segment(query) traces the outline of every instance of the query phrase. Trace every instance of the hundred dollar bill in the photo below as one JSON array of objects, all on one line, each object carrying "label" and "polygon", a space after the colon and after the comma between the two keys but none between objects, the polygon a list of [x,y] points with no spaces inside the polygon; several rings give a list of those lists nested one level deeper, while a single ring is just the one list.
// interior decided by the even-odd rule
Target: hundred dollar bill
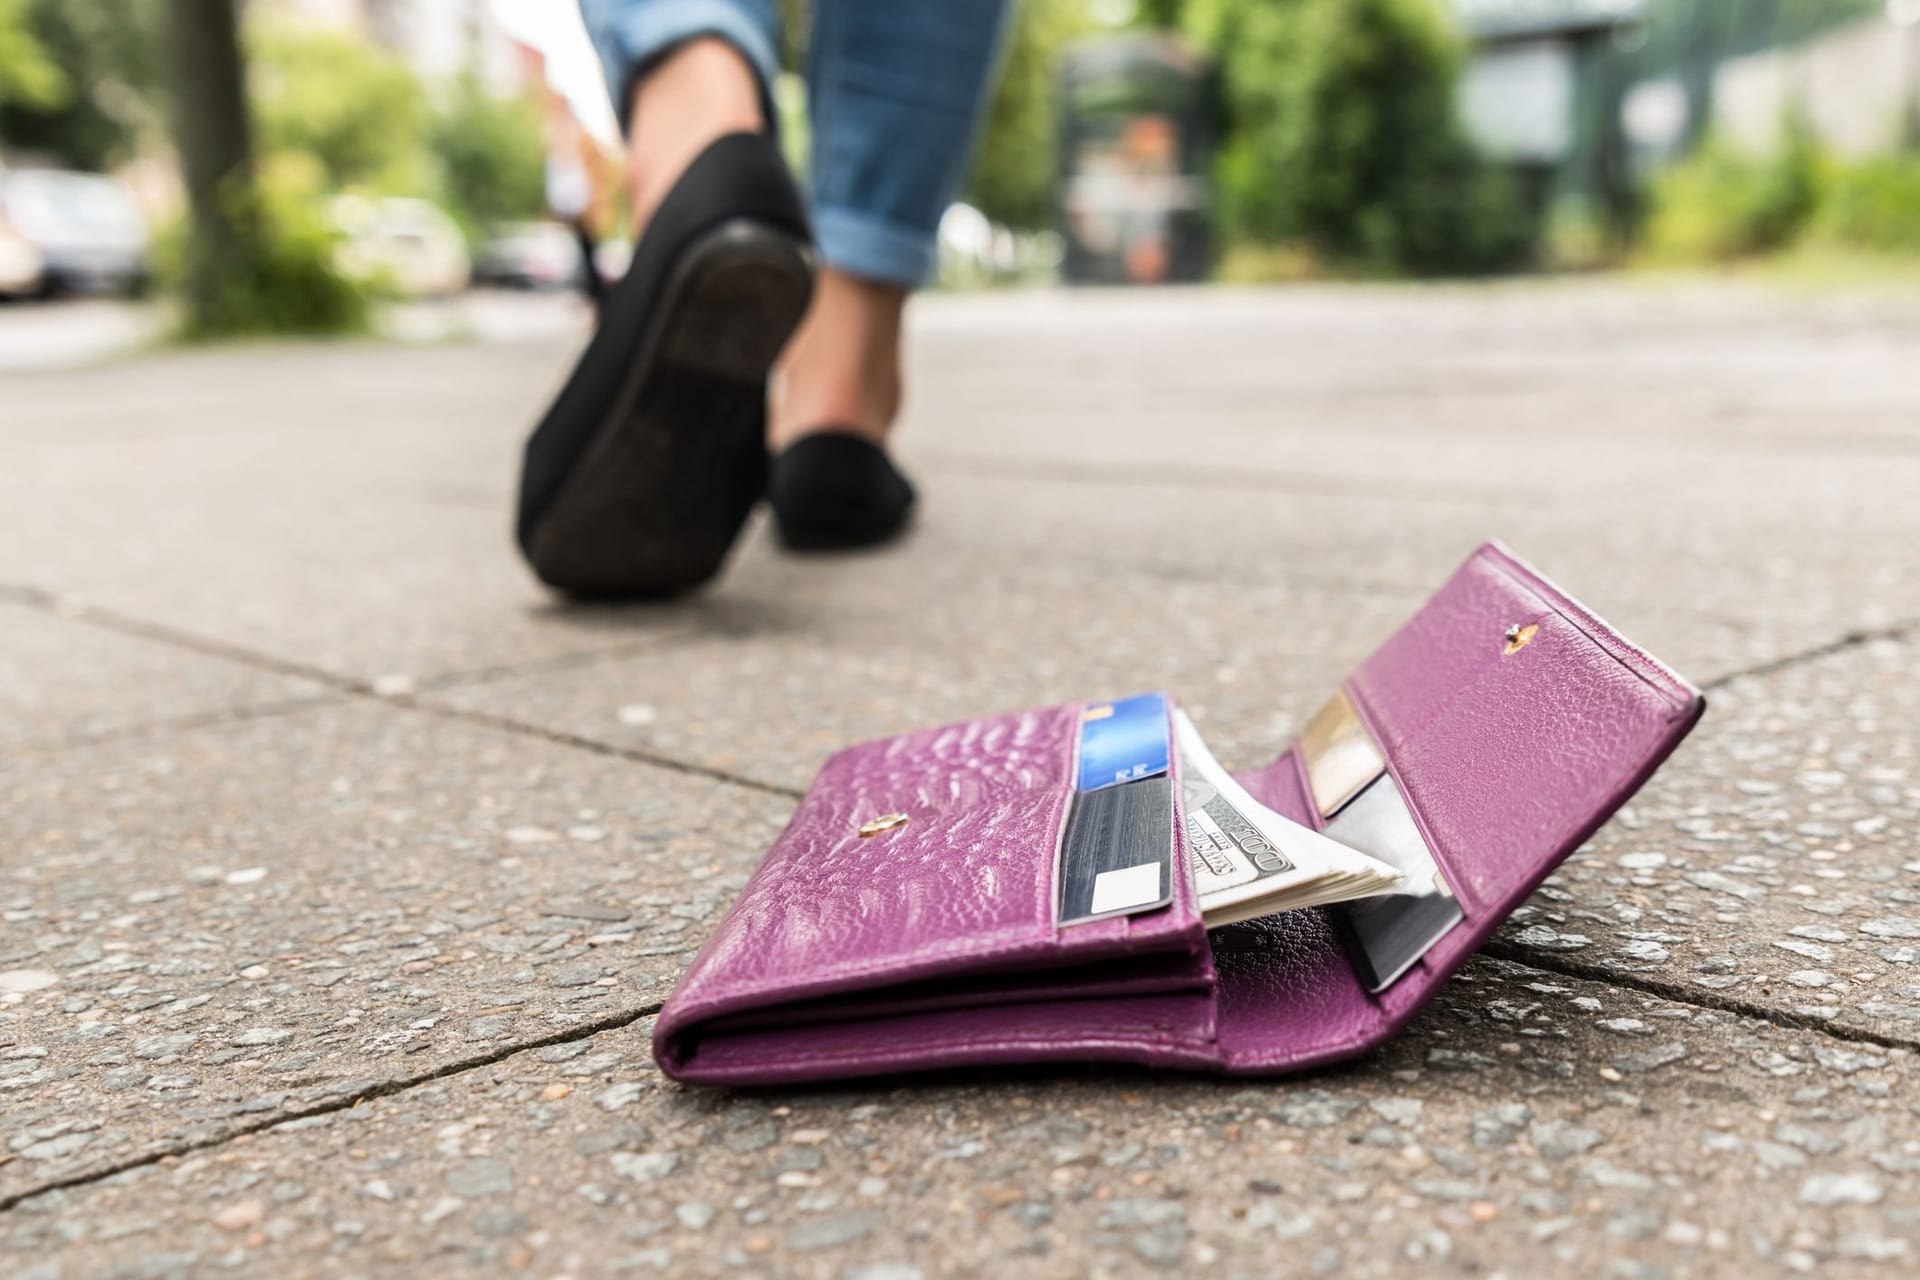
[{"label": "hundred dollar bill", "polygon": [[1213,927],[1282,911],[1390,892],[1399,883],[1400,873],[1388,865],[1338,843],[1260,804],[1220,766],[1185,713],[1175,710],[1175,744],[1182,775],[1181,792],[1192,871],[1206,925]]}]

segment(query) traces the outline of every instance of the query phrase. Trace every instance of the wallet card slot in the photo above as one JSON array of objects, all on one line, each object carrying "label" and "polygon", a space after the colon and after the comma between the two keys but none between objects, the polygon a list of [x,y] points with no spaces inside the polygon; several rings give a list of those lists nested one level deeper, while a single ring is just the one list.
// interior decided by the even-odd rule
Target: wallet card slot
[{"label": "wallet card slot", "polygon": [[1063,706],[973,721],[849,748],[829,760],[768,856],[694,962],[655,1030],[663,1054],[687,1053],[716,1020],[923,982],[989,982],[983,975],[1047,971],[1156,953],[1172,953],[1193,986],[1211,983],[1201,927],[1189,886],[1177,884],[1173,903],[1162,909],[1062,929],[1056,921],[1055,871],[1062,830],[1073,794],[1074,744],[1079,708]]},{"label": "wallet card slot", "polygon": [[1056,855],[1057,918],[1064,929],[1102,918],[1134,915],[1167,906],[1176,892],[1176,847],[1171,828],[1176,813],[1173,799],[1172,698],[1158,692],[1084,704],[1079,710],[1072,769],[1075,787]]},{"label": "wallet card slot", "polygon": [[[1422,808],[1401,772],[1394,751],[1383,749],[1386,763],[1384,773],[1373,785],[1389,784],[1395,788],[1399,800],[1425,848],[1446,880],[1447,886],[1465,918],[1471,920],[1484,909],[1479,889],[1464,873],[1464,867],[1456,866],[1455,851],[1446,847],[1438,840],[1423,813]],[[1384,742],[1374,710],[1359,689],[1351,686],[1351,681],[1347,693],[1354,707],[1376,742]],[[1329,821],[1324,820],[1319,824],[1324,832]],[[1402,738],[1402,748],[1412,739]]]},{"label": "wallet card slot", "polygon": [[1216,930],[1209,936],[1217,979],[1218,1039],[1222,1063],[1228,1070],[1271,1071],[1338,1059],[1366,1046],[1382,1034],[1388,1020],[1380,1000],[1366,990],[1355,971],[1347,948],[1326,907],[1274,914]]},{"label": "wallet card slot", "polygon": [[993,1009],[940,1010],[865,1021],[744,1030],[707,1036],[686,1056],[660,1052],[661,1065],[673,1077],[736,1086],[839,1080],[914,1071],[1025,1064],[1101,1061],[1193,1069],[1218,1067],[1214,999],[1211,992],[1034,1002]]},{"label": "wallet card slot", "polygon": [[[1230,1071],[1259,1072],[1282,1070],[1341,1058],[1379,1037],[1388,1020],[1380,998],[1365,990],[1329,908],[1315,907],[1263,917],[1208,933],[1216,977],[1219,1051],[1222,1065]],[[1286,817],[1316,829],[1323,827],[1299,751],[1291,748],[1265,768],[1235,775],[1256,800]]]},{"label": "wallet card slot", "polygon": [[1071,999],[1096,999],[1208,990],[1211,976],[1186,953],[1157,953],[1056,968],[972,973],[751,1010],[711,1020],[702,1027],[703,1035],[742,1029],[854,1021],[952,1009],[994,1007]]}]

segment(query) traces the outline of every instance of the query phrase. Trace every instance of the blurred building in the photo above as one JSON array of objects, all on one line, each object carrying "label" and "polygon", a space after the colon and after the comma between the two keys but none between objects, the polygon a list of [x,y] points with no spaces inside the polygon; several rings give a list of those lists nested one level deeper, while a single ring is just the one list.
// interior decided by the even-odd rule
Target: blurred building
[{"label": "blurred building", "polygon": [[1570,198],[1618,227],[1631,217],[1638,176],[1681,155],[1711,132],[1762,152],[1778,141],[1788,121],[1797,122],[1837,155],[1857,155],[1894,149],[1920,138],[1920,0],[1451,0],[1471,50],[1460,90],[1462,121],[1483,150],[1515,168],[1541,211]]},{"label": "blurred building", "polygon": [[403,59],[423,80],[432,83],[471,73],[492,93],[501,97],[521,91],[525,84],[525,64],[516,43],[496,17],[488,0],[249,0],[253,8],[317,26],[354,32],[384,47]]},{"label": "blurred building", "polygon": [[1629,57],[1634,82],[1624,107],[1627,130],[1637,156],[1646,164],[1667,160],[1712,131],[1753,150],[1765,151],[1779,139],[1786,121],[1798,121],[1828,150],[1847,157],[1899,149],[1920,136],[1920,0],[1655,0],[1644,41]]},{"label": "blurred building", "polygon": [[1484,152],[1514,168],[1538,213],[1558,199],[1571,198],[1598,209],[1617,208],[1629,200],[1630,183],[1620,113],[1627,82],[1616,55],[1647,16],[1647,0],[1452,0],[1471,49],[1459,91],[1462,122]]}]

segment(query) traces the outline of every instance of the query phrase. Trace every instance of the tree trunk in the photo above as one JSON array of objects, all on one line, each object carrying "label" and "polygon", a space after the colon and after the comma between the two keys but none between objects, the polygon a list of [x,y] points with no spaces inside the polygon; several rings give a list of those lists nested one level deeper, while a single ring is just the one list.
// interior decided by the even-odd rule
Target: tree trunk
[{"label": "tree trunk", "polygon": [[219,329],[222,304],[248,273],[258,234],[253,188],[252,144],[235,0],[169,0],[166,45],[173,85],[175,137],[192,217],[187,280],[188,329]]}]

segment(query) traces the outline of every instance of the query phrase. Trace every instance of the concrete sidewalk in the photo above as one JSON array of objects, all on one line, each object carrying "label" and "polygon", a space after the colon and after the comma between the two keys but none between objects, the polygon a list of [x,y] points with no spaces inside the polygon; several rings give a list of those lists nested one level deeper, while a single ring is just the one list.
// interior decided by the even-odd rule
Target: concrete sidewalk
[{"label": "concrete sidewalk", "polygon": [[[1914,628],[1920,624],[1920,303],[1607,283],[951,297],[920,305],[905,452],[926,493],[925,524],[907,545],[872,558],[789,560],[756,529],[717,589],[674,607],[566,608],[537,591],[508,549],[507,512],[518,440],[570,355],[545,339],[483,347],[273,346],[167,355],[0,381],[0,1101],[0,1272],[11,1276],[764,1274],[858,1278],[1184,1273],[1226,1276],[1908,1274],[1920,1263],[1920,697]],[[664,1083],[646,1055],[648,1021],[831,749],[853,739],[1042,702],[1172,687],[1231,768],[1269,760],[1335,682],[1486,537],[1499,536],[1710,693],[1708,719],[1637,800],[1558,873],[1412,1029],[1374,1058],[1306,1080],[1245,1083],[1091,1069],[753,1095]]]}]

